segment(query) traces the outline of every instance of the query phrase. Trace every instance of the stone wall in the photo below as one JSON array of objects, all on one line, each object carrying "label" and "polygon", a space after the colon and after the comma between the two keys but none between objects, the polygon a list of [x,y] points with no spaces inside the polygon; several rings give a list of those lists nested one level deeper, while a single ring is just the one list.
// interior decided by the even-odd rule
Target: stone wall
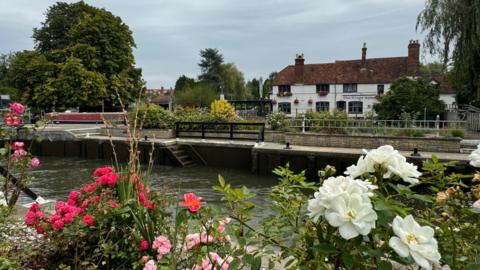
[{"label": "stone wall", "polygon": [[314,146],[323,147],[355,148],[360,149],[372,149],[387,144],[391,145],[396,149],[406,151],[412,151],[415,147],[421,152],[451,152],[456,153],[460,152],[460,143],[461,139],[457,138],[448,138],[432,137],[426,138],[387,136],[363,136],[332,134],[304,133],[283,133],[266,131],[265,138],[266,142],[284,143],[288,142],[292,145]]}]

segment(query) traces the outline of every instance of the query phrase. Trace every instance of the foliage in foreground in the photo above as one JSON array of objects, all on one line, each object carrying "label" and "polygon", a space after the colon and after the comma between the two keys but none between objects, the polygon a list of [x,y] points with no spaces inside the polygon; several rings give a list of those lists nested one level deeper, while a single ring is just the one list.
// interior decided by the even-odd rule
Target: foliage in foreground
[{"label": "foliage in foreground", "polygon": [[[480,175],[464,175],[447,172],[456,163],[440,163],[436,157],[423,163],[423,175],[391,146],[383,146],[362,156],[356,164],[349,167],[343,176],[337,174],[335,168],[328,166],[319,173],[320,183],[310,183],[305,180],[304,172],[295,175],[288,167],[280,167],[274,171],[281,181],[270,191],[271,207],[264,215],[260,225],[254,210],[257,206],[250,202],[253,195],[246,187],[233,187],[220,176],[218,185],[212,188],[222,193],[225,205],[223,209],[208,204],[191,192],[179,199],[169,193],[151,191],[148,182],[148,176],[133,172],[127,168],[115,170],[109,167],[97,169],[93,174],[93,181],[77,191],[72,191],[65,202],[57,202],[54,213],[48,214],[35,203],[26,216],[26,223],[42,235],[33,250],[42,250],[43,257],[22,257],[22,269],[33,269],[48,266],[97,269],[258,269],[262,266],[272,269],[413,269],[419,265],[424,269],[478,269],[480,262],[477,255],[480,249],[478,214],[480,206]],[[25,250],[8,248],[1,250],[3,264],[12,263],[10,259]],[[480,148],[471,155],[473,166],[480,166]]]}]

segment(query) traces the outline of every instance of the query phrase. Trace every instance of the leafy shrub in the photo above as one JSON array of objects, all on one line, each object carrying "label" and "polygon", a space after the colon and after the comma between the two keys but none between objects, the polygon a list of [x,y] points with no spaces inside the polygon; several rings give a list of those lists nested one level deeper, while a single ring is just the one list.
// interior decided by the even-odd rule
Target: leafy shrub
[{"label": "leafy shrub", "polygon": [[[307,126],[311,126],[311,131],[317,132],[321,132],[331,134],[347,134],[348,130],[346,129],[347,125],[347,121],[349,121],[348,114],[344,111],[339,110],[335,110],[331,112],[330,111],[320,112],[308,112],[304,115],[307,121]],[[350,121],[355,121],[354,119]],[[329,122],[331,124],[329,127]]]},{"label": "leafy shrub", "polygon": [[272,130],[282,130],[287,127],[287,121],[286,114],[285,114],[281,112],[276,112],[278,113],[272,113],[267,116],[267,122],[270,126]]},{"label": "leafy shrub", "polygon": [[173,128],[175,120],[172,114],[161,107],[155,104],[141,104],[131,110],[129,114],[129,119],[135,119],[135,115],[137,118],[137,126],[143,123],[143,128],[168,129]]},{"label": "leafy shrub", "polygon": [[211,109],[210,114],[212,118],[212,120],[217,121],[223,122],[232,121],[238,121],[242,119],[236,114],[234,107],[226,100],[222,99],[220,100],[215,100],[211,103],[210,107]]},{"label": "leafy shrub", "polygon": [[465,135],[463,130],[459,129],[453,129],[449,130],[449,135],[453,137],[464,138]]}]

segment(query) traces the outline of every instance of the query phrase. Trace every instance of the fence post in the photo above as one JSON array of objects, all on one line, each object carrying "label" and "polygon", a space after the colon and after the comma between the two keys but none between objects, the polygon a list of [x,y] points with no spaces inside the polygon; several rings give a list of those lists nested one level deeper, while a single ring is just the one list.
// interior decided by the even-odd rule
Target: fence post
[{"label": "fence post", "polygon": [[202,138],[205,138],[205,125],[203,122],[201,125]]},{"label": "fence post", "polygon": [[176,138],[180,137],[179,136],[180,131],[179,128],[180,130],[180,125],[177,121],[175,124],[175,130]]},{"label": "fence post", "polygon": [[233,139],[233,124],[231,123],[229,124],[230,128],[230,139]]},{"label": "fence post", "polygon": [[305,116],[303,116],[302,123],[302,133],[305,133]]},{"label": "fence post", "polygon": [[265,126],[263,126],[265,125],[261,126],[260,133],[260,141],[263,142],[264,142]]}]

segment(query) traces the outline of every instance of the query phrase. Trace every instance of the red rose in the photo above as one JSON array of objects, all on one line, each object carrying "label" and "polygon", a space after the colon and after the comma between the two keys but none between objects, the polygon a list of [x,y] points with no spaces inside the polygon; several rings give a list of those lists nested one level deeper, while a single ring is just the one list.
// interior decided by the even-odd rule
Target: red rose
[{"label": "red rose", "polygon": [[82,220],[83,223],[89,227],[93,226],[94,222],[94,220],[90,214],[87,214],[87,216],[86,214]]},{"label": "red rose", "polygon": [[201,205],[201,197],[197,197],[194,193],[186,193],[188,194],[184,194],[184,201],[180,202],[180,206],[187,206],[189,211],[194,213],[198,211],[200,209]]},{"label": "red rose", "polygon": [[112,172],[112,167],[102,167],[104,168],[99,168],[94,171],[93,176],[99,177]]},{"label": "red rose", "polygon": [[141,251],[144,251],[148,249],[149,248],[149,244],[148,241],[144,240],[142,240],[139,245]]}]

